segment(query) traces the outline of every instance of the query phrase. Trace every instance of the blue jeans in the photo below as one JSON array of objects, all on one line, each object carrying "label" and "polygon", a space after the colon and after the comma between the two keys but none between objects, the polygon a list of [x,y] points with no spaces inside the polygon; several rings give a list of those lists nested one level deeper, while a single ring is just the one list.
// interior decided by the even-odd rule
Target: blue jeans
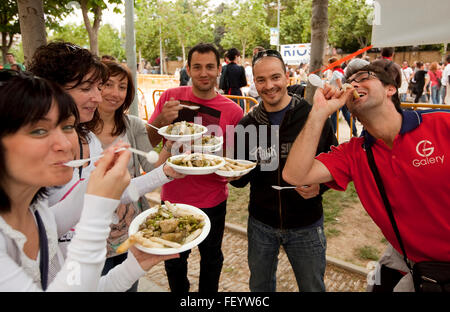
[{"label": "blue jeans", "polygon": [[443,105],[444,101],[446,93],[446,86],[442,85],[440,89],[440,100]]},{"label": "blue jeans", "polygon": [[435,85],[431,87],[431,93],[432,103],[435,104],[440,104],[440,88],[438,88],[438,85]]},{"label": "blue jeans", "polygon": [[276,291],[276,273],[278,262],[278,257],[280,246],[283,246],[286,253],[291,264],[296,278],[299,290],[305,292],[325,292],[324,276],[326,265],[326,239],[323,230],[323,224],[319,226],[310,228],[292,229],[281,230],[273,228],[249,216],[248,225],[248,261],[250,272],[250,278],[249,287],[252,292],[272,292]]}]

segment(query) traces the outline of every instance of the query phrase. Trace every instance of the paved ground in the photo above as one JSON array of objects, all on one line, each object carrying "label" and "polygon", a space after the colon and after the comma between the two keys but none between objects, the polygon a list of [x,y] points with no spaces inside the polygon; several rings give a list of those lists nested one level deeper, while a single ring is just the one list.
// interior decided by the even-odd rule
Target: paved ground
[{"label": "paved ground", "polygon": [[[249,272],[247,261],[247,240],[246,236],[226,228],[222,247],[224,255],[224,262],[219,287],[219,292],[248,292]],[[326,290],[330,292],[358,292],[365,291],[367,285],[366,280],[366,275],[355,273],[329,262],[326,269],[325,278]],[[282,249],[279,256],[279,261],[277,273],[277,291],[282,292],[297,292],[298,288],[294,274],[285,252]],[[144,277],[140,280],[139,291],[164,292],[170,291],[163,263],[161,263],[156,266]],[[190,291],[194,292],[198,291],[198,281],[200,256],[197,248],[193,248],[189,260],[188,273],[191,286]],[[342,142],[348,141],[350,137],[350,130],[346,122],[341,117],[340,124],[340,134],[339,141]],[[148,194],[147,198],[154,203],[159,203],[159,192]],[[362,129],[361,125],[357,123],[358,133],[359,135]],[[344,263],[344,267],[351,265]]]},{"label": "paved ground", "polygon": [[[226,229],[223,242],[224,262],[219,287],[219,292],[248,292],[249,271],[247,261],[247,240],[245,236]],[[353,273],[336,266],[332,264],[328,264],[325,276],[325,283],[327,291],[336,292],[358,292],[365,291],[366,283],[366,279],[364,275]],[[281,251],[279,257],[279,262],[277,274],[277,291],[284,292],[294,292],[298,291],[296,280],[289,262],[285,253]],[[170,291],[168,284],[166,274],[162,263],[154,267],[145,277],[141,279],[139,291]],[[199,259],[200,260],[198,249],[194,248],[190,256],[188,273],[191,286],[190,291],[194,292],[198,291]]]}]

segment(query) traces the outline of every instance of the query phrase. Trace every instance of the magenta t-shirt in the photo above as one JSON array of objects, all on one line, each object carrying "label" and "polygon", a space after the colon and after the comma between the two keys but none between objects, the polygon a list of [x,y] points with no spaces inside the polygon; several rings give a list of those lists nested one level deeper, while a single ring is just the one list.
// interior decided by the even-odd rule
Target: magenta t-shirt
[{"label": "magenta t-shirt", "polygon": [[[224,141],[224,147],[233,142],[227,142],[227,125],[236,126],[243,116],[243,112],[239,105],[227,98],[219,94],[215,98],[208,100],[200,99],[193,94],[191,86],[182,86],[166,90],[161,96],[149,121],[150,123],[161,113],[164,103],[172,98],[186,104],[199,105],[201,109],[195,110],[183,109],[179,111],[179,116],[174,122],[182,120],[199,123],[201,117],[201,125],[208,127],[208,133],[212,133],[217,136],[223,135]],[[226,200],[228,195],[227,180],[215,174],[207,175],[188,175],[182,179],[176,179],[166,184],[162,187],[161,200],[168,200],[173,203],[180,203],[192,205],[199,208],[210,208],[215,206]]]}]

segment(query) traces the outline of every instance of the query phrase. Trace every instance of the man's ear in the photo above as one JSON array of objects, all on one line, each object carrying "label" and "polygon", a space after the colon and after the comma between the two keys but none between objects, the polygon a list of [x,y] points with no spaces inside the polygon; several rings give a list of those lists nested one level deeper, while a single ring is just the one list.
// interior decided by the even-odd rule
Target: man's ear
[{"label": "man's ear", "polygon": [[387,88],[387,94],[390,98],[391,97],[397,92],[397,88],[396,87],[392,85],[388,85]]}]

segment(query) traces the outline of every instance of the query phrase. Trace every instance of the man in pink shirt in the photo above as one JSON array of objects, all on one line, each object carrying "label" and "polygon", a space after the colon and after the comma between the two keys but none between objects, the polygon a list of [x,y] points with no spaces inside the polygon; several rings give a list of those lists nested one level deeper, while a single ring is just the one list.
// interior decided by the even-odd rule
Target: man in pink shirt
[{"label": "man in pink shirt", "polygon": [[[389,282],[393,287],[402,286],[395,290],[414,291],[408,268],[403,260],[402,251],[376,183],[369,166],[366,151],[371,146],[377,167],[393,212],[408,259],[413,263],[421,261],[450,261],[450,211],[447,206],[450,201],[450,185],[447,180],[450,175],[450,162],[447,158],[450,153],[447,134],[450,130],[450,112],[442,110],[430,111],[401,111],[395,80],[383,67],[371,64],[347,74],[349,83],[354,87],[345,91],[340,91],[328,85],[316,91],[314,98],[314,104],[305,126],[293,144],[282,177],[292,185],[323,183],[332,188],[343,191],[352,180],[364,207],[395,250],[391,250],[389,260],[398,259],[399,266],[385,263],[390,268],[403,272]],[[316,148],[323,125],[328,116],[346,103],[351,113],[363,124],[365,129],[361,137],[355,138],[315,157]],[[358,91],[359,99],[353,99],[353,90]]]},{"label": "man in pink shirt", "polygon": [[[227,142],[227,137],[233,138],[233,134],[227,136],[227,130],[233,129],[243,116],[243,111],[238,105],[229,99],[219,94],[215,90],[216,81],[221,69],[219,53],[213,45],[201,43],[192,48],[188,54],[188,63],[186,69],[192,81],[192,86],[183,86],[166,90],[161,96],[149,121],[153,126],[162,127],[178,121],[186,121],[200,123],[208,128],[208,132],[224,138],[224,153],[227,146],[232,146],[232,142]],[[192,205],[201,209],[208,215],[211,221],[211,230],[208,236],[199,246],[200,256],[201,254],[199,292],[217,292],[223,257],[221,246],[225,224],[226,202],[228,194],[227,180],[215,174],[197,176],[193,175],[188,175],[183,179],[171,181],[162,187],[161,199],[176,203],[182,203]],[[190,250],[181,254],[179,259],[175,261],[166,261],[165,265],[170,287],[173,292],[188,292],[190,284],[187,275],[187,260]],[[152,128],[148,127],[149,137],[152,145],[156,146],[163,138]],[[197,111],[181,107],[180,103],[187,105],[196,105],[201,107]],[[164,145],[165,150],[169,150],[168,146]]]}]

